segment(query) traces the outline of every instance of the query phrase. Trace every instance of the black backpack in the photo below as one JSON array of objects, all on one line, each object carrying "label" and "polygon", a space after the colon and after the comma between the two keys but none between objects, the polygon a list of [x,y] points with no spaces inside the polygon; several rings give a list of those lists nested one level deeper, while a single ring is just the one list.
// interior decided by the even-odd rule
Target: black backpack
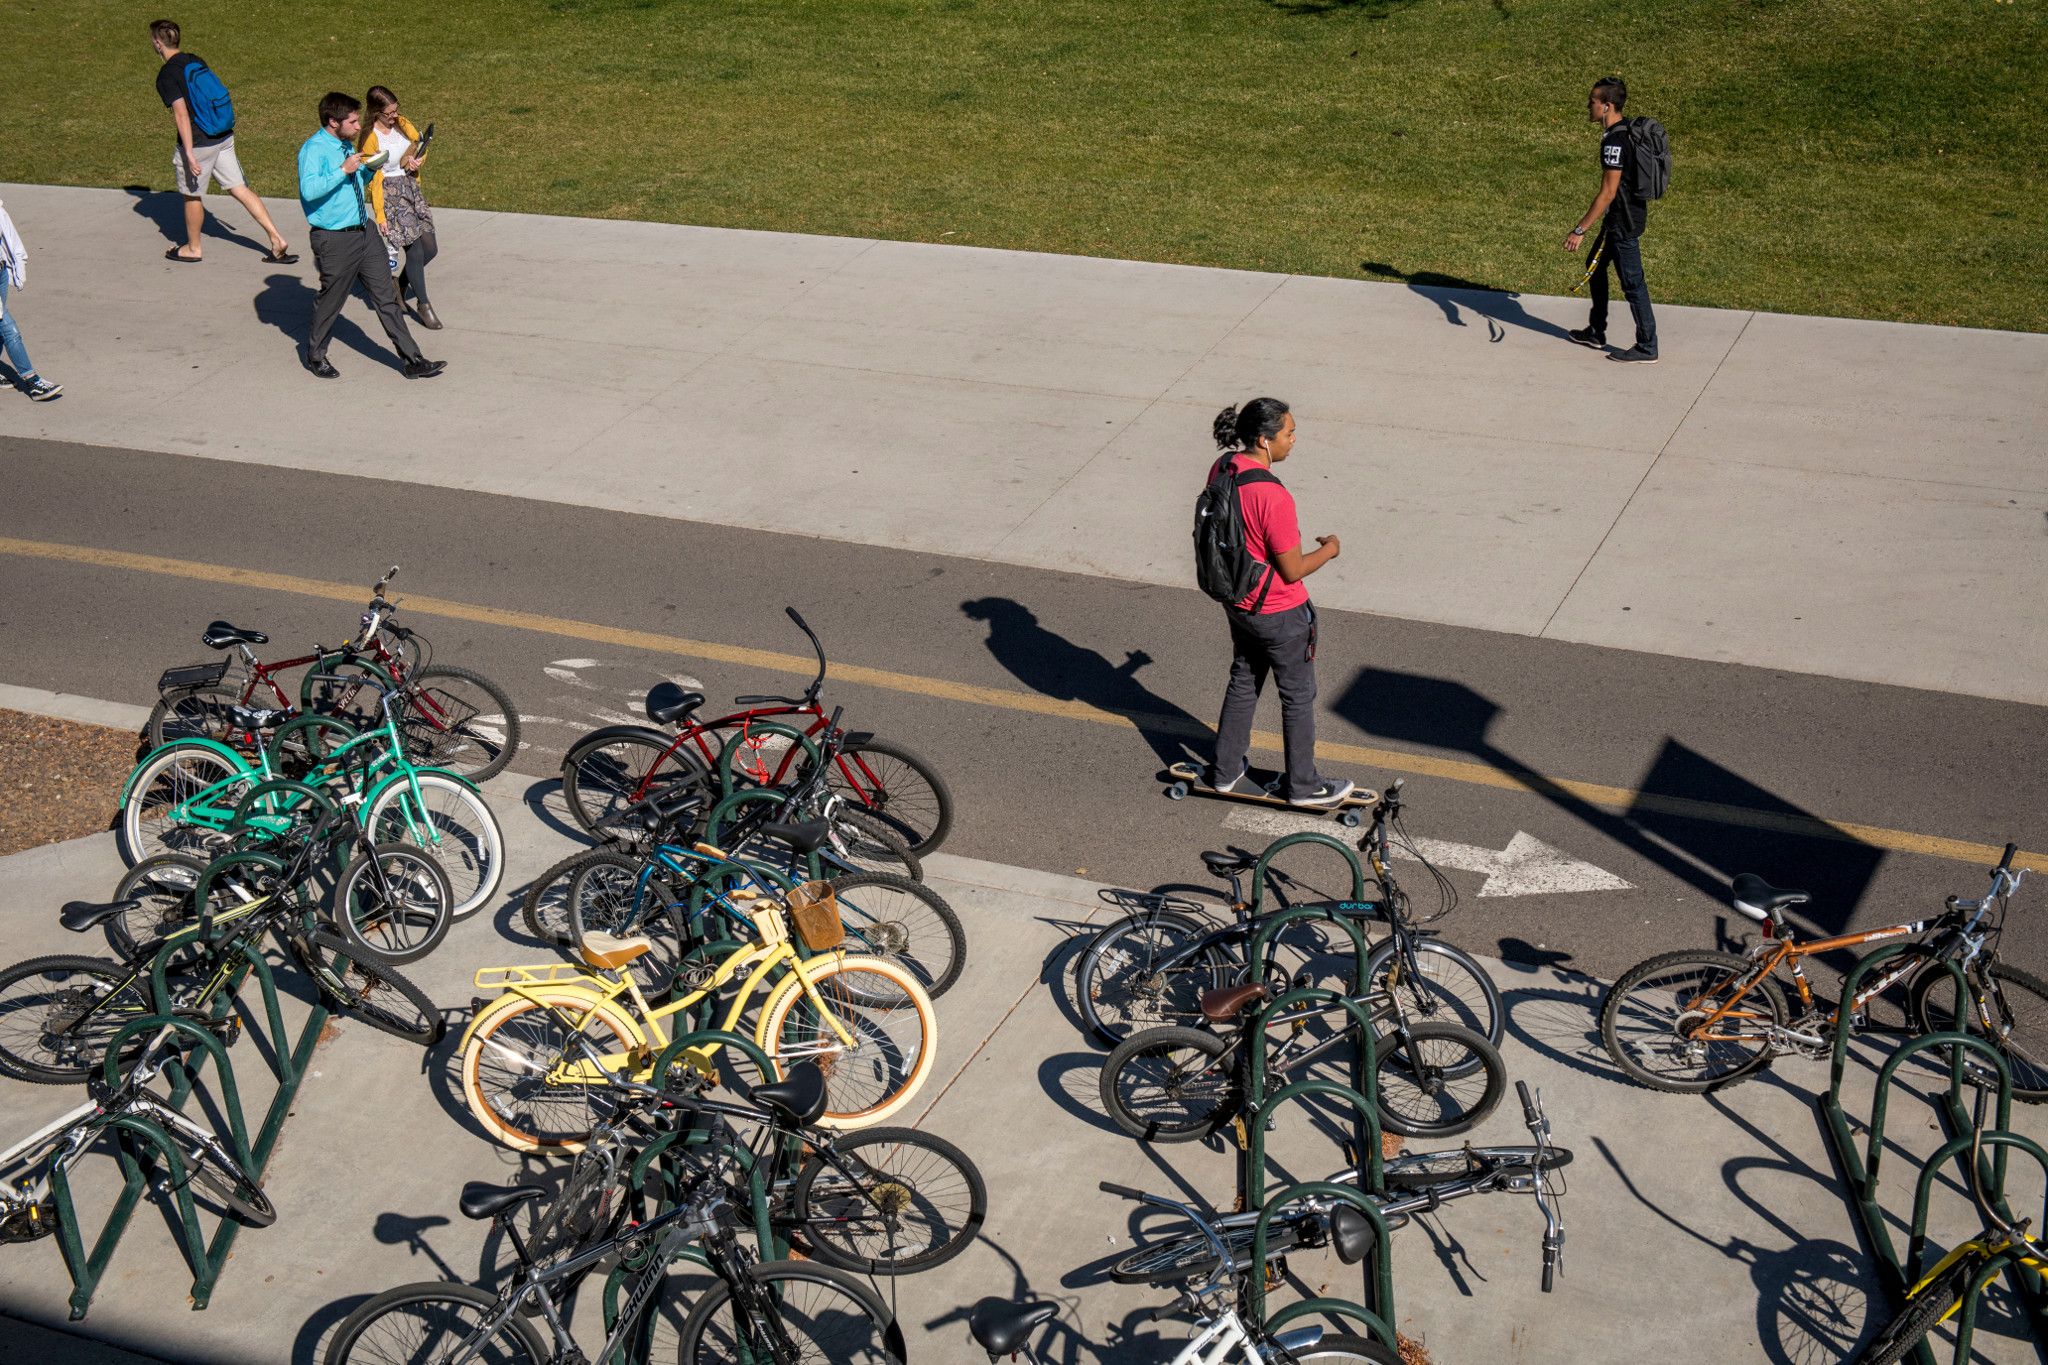
[{"label": "black backpack", "polygon": [[1256,468],[1237,473],[1228,464],[1206,486],[1197,499],[1193,534],[1197,584],[1208,596],[1234,607],[1265,580],[1250,610],[1256,614],[1271,587],[1273,570],[1249,554],[1239,489],[1248,484],[1281,482],[1269,470]]},{"label": "black backpack", "polygon": [[1672,158],[1666,130],[1656,119],[1645,116],[1627,119],[1627,132],[1632,144],[1633,182],[1630,188],[1635,197],[1645,201],[1663,198],[1668,188],[1672,165]]}]

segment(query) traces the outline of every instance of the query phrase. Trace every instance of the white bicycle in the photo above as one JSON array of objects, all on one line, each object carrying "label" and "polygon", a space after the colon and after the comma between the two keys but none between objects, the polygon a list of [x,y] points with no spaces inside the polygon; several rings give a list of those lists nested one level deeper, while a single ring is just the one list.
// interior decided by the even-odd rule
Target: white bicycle
[{"label": "white bicycle", "polygon": [[[1099,1186],[1104,1192],[1181,1214],[1209,1240],[1215,1255],[1213,1272],[1203,1284],[1186,1290],[1171,1305],[1151,1311],[1150,1319],[1183,1315],[1194,1318],[1198,1331],[1173,1359],[1172,1365],[1401,1365],[1398,1353],[1379,1342],[1313,1325],[1272,1332],[1255,1322],[1246,1322],[1224,1298],[1234,1296],[1244,1273],[1210,1217],[1195,1207],[1106,1182]],[[974,1305],[969,1318],[969,1330],[993,1362],[1021,1353],[1038,1327],[1059,1315],[1059,1306],[1051,1301],[986,1298]],[[1329,1214],[1329,1243],[1345,1264],[1357,1264],[1372,1250],[1373,1232],[1366,1217],[1348,1204],[1339,1204]]]}]

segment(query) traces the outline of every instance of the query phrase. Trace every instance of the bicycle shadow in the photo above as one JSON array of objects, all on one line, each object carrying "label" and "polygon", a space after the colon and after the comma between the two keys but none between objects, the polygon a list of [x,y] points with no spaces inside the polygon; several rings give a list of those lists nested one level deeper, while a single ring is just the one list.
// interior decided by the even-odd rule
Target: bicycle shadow
[{"label": "bicycle shadow", "polygon": [[522,794],[522,801],[533,815],[550,830],[581,845],[596,847],[596,841],[575,820],[570,810],[560,776],[533,781]]},{"label": "bicycle shadow", "polygon": [[1631,1085],[1635,1084],[1614,1065],[1600,1037],[1598,1019],[1606,988],[1592,978],[1579,978],[1568,985],[1548,987],[1502,987],[1503,1019],[1506,1032],[1536,1053],[1580,1073],[1603,1080]]},{"label": "bicycle shadow", "polygon": [[320,1365],[324,1358],[322,1347],[327,1337],[350,1315],[374,1296],[368,1293],[356,1293],[338,1298],[323,1306],[305,1320],[293,1338],[290,1357],[291,1365]]},{"label": "bicycle shadow", "polygon": [[[1077,1365],[1098,1359],[1079,1327],[1080,1296],[1048,1294],[1035,1290],[1018,1259],[990,1237],[977,1237],[977,1243],[988,1248],[1010,1269],[1011,1287],[1007,1295],[985,1295],[1015,1303],[1027,1300],[1046,1300],[1060,1305],[1060,1314],[1040,1326],[1029,1340],[1022,1358],[1048,1365]],[[960,1323],[958,1352],[948,1358],[963,1361],[981,1356],[981,1349],[966,1329],[975,1305],[962,1305],[925,1320],[921,1325],[929,1331]]]}]

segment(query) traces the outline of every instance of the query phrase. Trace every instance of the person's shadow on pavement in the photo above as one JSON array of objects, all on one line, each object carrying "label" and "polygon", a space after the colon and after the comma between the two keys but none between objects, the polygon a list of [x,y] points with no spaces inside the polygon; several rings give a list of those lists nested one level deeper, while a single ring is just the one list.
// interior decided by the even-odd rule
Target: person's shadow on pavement
[{"label": "person's shadow on pavement", "polygon": [[1388,263],[1361,260],[1360,268],[1370,276],[1405,281],[1411,290],[1439,307],[1450,326],[1467,326],[1463,312],[1468,311],[1488,321],[1489,340],[1496,343],[1504,339],[1503,327],[1512,326],[1560,339],[1568,339],[1567,328],[1527,313],[1516,292],[1499,290],[1477,282],[1432,271],[1403,272]]},{"label": "person's shadow on pavement", "polygon": [[[182,249],[186,242],[183,196],[174,191],[155,191],[146,186],[132,184],[123,188],[134,198],[134,212],[156,225],[170,245]],[[202,236],[252,248],[260,255],[268,254],[270,248],[266,239],[249,237],[233,230],[209,207],[202,227]]]},{"label": "person's shadow on pavement", "polygon": [[1141,649],[1127,651],[1123,663],[1113,665],[1100,652],[1077,645],[1041,625],[1033,612],[1010,598],[985,597],[962,602],[962,614],[989,625],[989,652],[1024,685],[1043,695],[1061,700],[1082,702],[1129,718],[1158,755],[1162,767],[1188,759],[1206,764],[1213,746],[1213,729],[1138,681],[1136,674],[1154,660]]},{"label": "person's shadow on pavement", "polygon": [[[296,353],[302,357],[311,322],[316,289],[295,275],[276,273],[267,277],[264,288],[252,301],[258,320],[277,328],[291,338]],[[336,344],[394,370],[403,371],[402,363],[391,349],[373,338],[348,318],[345,312],[337,321],[330,339],[330,353]]]}]

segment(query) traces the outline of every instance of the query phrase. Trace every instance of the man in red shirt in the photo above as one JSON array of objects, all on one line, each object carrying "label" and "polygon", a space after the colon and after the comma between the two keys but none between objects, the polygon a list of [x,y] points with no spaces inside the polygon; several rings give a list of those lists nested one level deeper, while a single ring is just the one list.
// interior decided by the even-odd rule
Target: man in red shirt
[{"label": "man in red shirt", "polygon": [[[1218,723],[1212,783],[1221,791],[1233,791],[1245,777],[1250,734],[1258,699],[1270,675],[1281,697],[1286,771],[1274,792],[1296,806],[1328,808],[1352,793],[1352,781],[1322,778],[1316,773],[1314,731],[1316,617],[1303,579],[1337,557],[1341,549],[1336,535],[1317,536],[1317,547],[1304,555],[1293,496],[1277,481],[1247,484],[1238,488],[1249,555],[1268,568],[1258,587],[1242,601],[1226,607],[1234,653],[1229,682]],[[1292,454],[1297,426],[1285,402],[1263,397],[1218,414],[1212,430],[1217,446],[1225,452],[1209,472],[1211,482],[1228,466],[1239,472],[1257,469],[1269,472]]]}]

